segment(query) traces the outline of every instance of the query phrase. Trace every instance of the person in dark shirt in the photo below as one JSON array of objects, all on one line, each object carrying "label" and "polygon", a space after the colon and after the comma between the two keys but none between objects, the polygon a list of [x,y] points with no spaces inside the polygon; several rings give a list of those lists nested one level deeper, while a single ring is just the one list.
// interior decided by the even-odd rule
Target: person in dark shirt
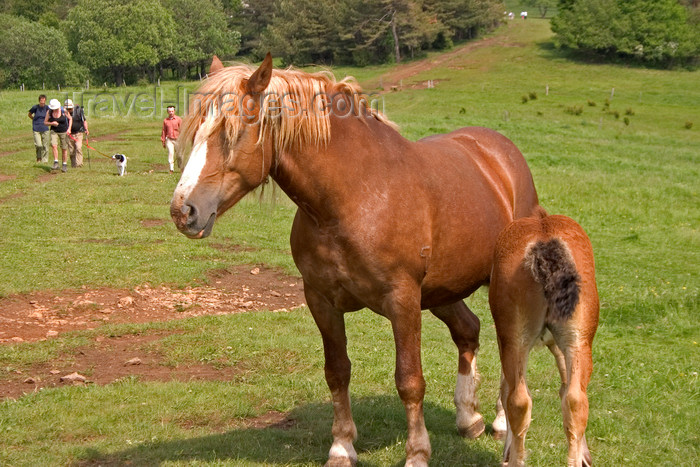
[{"label": "person in dark shirt", "polygon": [[83,138],[83,134],[88,135],[89,133],[87,120],[85,119],[84,110],[80,106],[74,107],[73,101],[70,99],[66,99],[64,103],[65,110],[72,118],[72,123],[69,134],[68,146],[71,162],[71,167],[75,168],[83,166],[83,155],[82,150]]},{"label": "person in dark shirt", "polygon": [[60,141],[62,152],[62,172],[67,172],[67,160],[68,138],[72,124],[72,117],[61,108],[60,102],[56,99],[52,99],[49,103],[49,110],[46,115],[44,123],[50,127],[51,144],[54,158],[53,170],[59,169],[58,162],[58,146]]},{"label": "person in dark shirt", "polygon": [[48,154],[50,143],[49,127],[44,124],[44,122],[48,108],[46,105],[46,96],[42,94],[39,97],[38,104],[31,107],[28,113],[29,118],[32,119],[33,135],[36,152],[36,162],[48,162]]}]

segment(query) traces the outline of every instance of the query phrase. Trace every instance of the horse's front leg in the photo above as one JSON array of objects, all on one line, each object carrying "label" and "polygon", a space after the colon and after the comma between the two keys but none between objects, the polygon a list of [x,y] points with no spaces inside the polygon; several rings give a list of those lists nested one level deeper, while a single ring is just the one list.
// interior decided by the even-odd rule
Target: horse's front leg
[{"label": "horse's front leg", "polygon": [[347,354],[344,318],[343,313],[339,311],[330,304],[327,299],[312,289],[306,282],[304,288],[307,304],[320,331],[323,341],[325,361],[325,377],[331,393],[334,413],[334,420],[332,428],[333,441],[326,466],[354,466],[357,461],[357,455],[353,443],[357,436],[357,431],[352,416],[349,393],[349,386],[351,371],[351,364]]},{"label": "horse's front leg", "polygon": [[398,392],[406,411],[408,426],[408,436],[406,446],[406,466],[417,467],[427,466],[431,453],[430,441],[424,420],[423,409],[423,400],[425,392],[425,381],[423,377],[421,362],[421,321],[420,292],[417,286],[414,290],[396,292],[385,300],[384,314],[391,320],[396,349],[396,362],[395,379]]},{"label": "horse's front leg", "polygon": [[475,438],[481,435],[485,429],[483,417],[478,411],[478,400],[476,392],[478,387],[479,379],[476,362],[476,355],[479,345],[480,322],[477,316],[461,301],[450,305],[431,308],[431,312],[448,326],[453,340],[458,349],[458,372],[454,399],[457,415],[457,425],[460,435],[471,438]]}]

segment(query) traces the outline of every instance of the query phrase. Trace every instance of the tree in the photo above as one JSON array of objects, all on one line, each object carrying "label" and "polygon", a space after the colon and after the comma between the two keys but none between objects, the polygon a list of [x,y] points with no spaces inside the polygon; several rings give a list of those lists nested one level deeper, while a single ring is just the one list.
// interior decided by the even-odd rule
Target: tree
[{"label": "tree", "polygon": [[332,0],[278,0],[275,4],[275,13],[272,21],[263,33],[259,53],[269,49],[274,54],[282,57],[285,63],[305,64],[310,63],[332,63],[340,41],[340,29],[343,25],[346,3]]},{"label": "tree", "polygon": [[258,58],[262,58],[267,51],[262,51],[261,33],[266,27],[272,23],[275,10],[275,0],[246,0],[244,3],[239,0],[224,0],[224,10],[228,18],[229,28],[239,31],[241,35],[240,53],[245,54],[257,54]]},{"label": "tree", "polygon": [[[53,28],[43,26],[37,22],[15,16],[0,14],[0,66],[0,87],[23,84],[29,87],[40,87],[44,84],[52,86],[78,83],[86,76],[86,71],[75,64],[71,58],[66,40],[61,32]],[[41,46],[37,46],[37,42],[28,40],[28,38],[36,38],[38,33]]]},{"label": "tree", "polygon": [[107,0],[80,0],[77,6],[71,10],[66,21],[66,29],[70,48],[81,63],[93,70],[106,70],[112,74],[117,85],[122,85],[126,71],[148,71],[161,61],[172,56],[175,36],[175,26],[170,12],[159,3],[146,0],[128,0],[120,3]]},{"label": "tree", "polygon": [[693,60],[700,56],[700,33],[697,26],[690,22],[687,9],[675,0],[566,0],[567,2],[552,21],[552,30],[556,33],[555,40],[558,45],[567,48],[605,56],[629,58],[657,64],[669,64]]},{"label": "tree", "polygon": [[496,0],[425,0],[425,6],[430,12],[435,14],[440,23],[446,28],[449,39],[454,38],[458,40],[469,39],[477,36],[480,31],[491,29],[499,23],[503,13],[502,3]]},{"label": "tree", "polygon": [[538,8],[542,18],[544,18],[549,10],[555,8],[558,4],[558,0],[521,0],[521,4],[528,7]]},{"label": "tree", "polygon": [[240,34],[236,31],[229,30],[227,19],[222,6],[217,0],[168,0],[167,5],[175,22],[177,33],[176,46],[172,50],[172,60],[183,69],[198,65],[202,74],[207,63],[211,61],[213,55],[217,55],[222,59],[232,58],[239,50],[240,42]]}]

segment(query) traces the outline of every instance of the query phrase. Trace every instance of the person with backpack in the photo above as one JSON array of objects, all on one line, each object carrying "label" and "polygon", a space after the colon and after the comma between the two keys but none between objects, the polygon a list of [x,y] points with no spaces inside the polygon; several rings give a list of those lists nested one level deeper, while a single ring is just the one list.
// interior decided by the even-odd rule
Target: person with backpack
[{"label": "person with backpack", "polygon": [[58,99],[51,99],[48,106],[49,110],[46,115],[44,122],[50,129],[50,138],[54,159],[53,170],[58,170],[59,166],[58,157],[58,147],[60,143],[62,153],[62,161],[61,172],[67,172],[67,164],[68,136],[72,123],[72,116],[63,110]]},{"label": "person with backpack", "polygon": [[83,166],[83,155],[82,150],[83,134],[89,135],[88,123],[85,117],[83,108],[79,106],[74,106],[72,99],[66,99],[64,106],[66,110],[72,117],[72,124],[70,129],[68,145],[71,162],[71,167],[75,168]]}]

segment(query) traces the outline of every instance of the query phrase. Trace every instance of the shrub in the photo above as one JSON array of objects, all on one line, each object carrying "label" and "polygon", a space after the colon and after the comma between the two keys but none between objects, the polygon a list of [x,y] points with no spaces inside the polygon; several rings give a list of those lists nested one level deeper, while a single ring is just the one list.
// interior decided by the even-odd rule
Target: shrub
[{"label": "shrub", "polygon": [[691,121],[686,121],[685,126],[685,128],[689,130],[692,129],[693,126],[693,122]]},{"label": "shrub", "polygon": [[597,106],[596,105],[596,102],[592,101],[593,100],[588,100],[587,102],[588,106],[593,107]]},{"label": "shrub", "polygon": [[581,115],[583,111],[583,107],[581,106],[577,106],[573,105],[575,106],[570,106],[565,108],[564,112],[573,115]]},{"label": "shrub", "polygon": [[537,93],[535,92],[529,92],[529,94],[528,95],[530,100],[536,100],[537,98]]},{"label": "shrub", "polygon": [[523,95],[521,98],[523,104],[527,103],[529,99],[527,95]]}]

